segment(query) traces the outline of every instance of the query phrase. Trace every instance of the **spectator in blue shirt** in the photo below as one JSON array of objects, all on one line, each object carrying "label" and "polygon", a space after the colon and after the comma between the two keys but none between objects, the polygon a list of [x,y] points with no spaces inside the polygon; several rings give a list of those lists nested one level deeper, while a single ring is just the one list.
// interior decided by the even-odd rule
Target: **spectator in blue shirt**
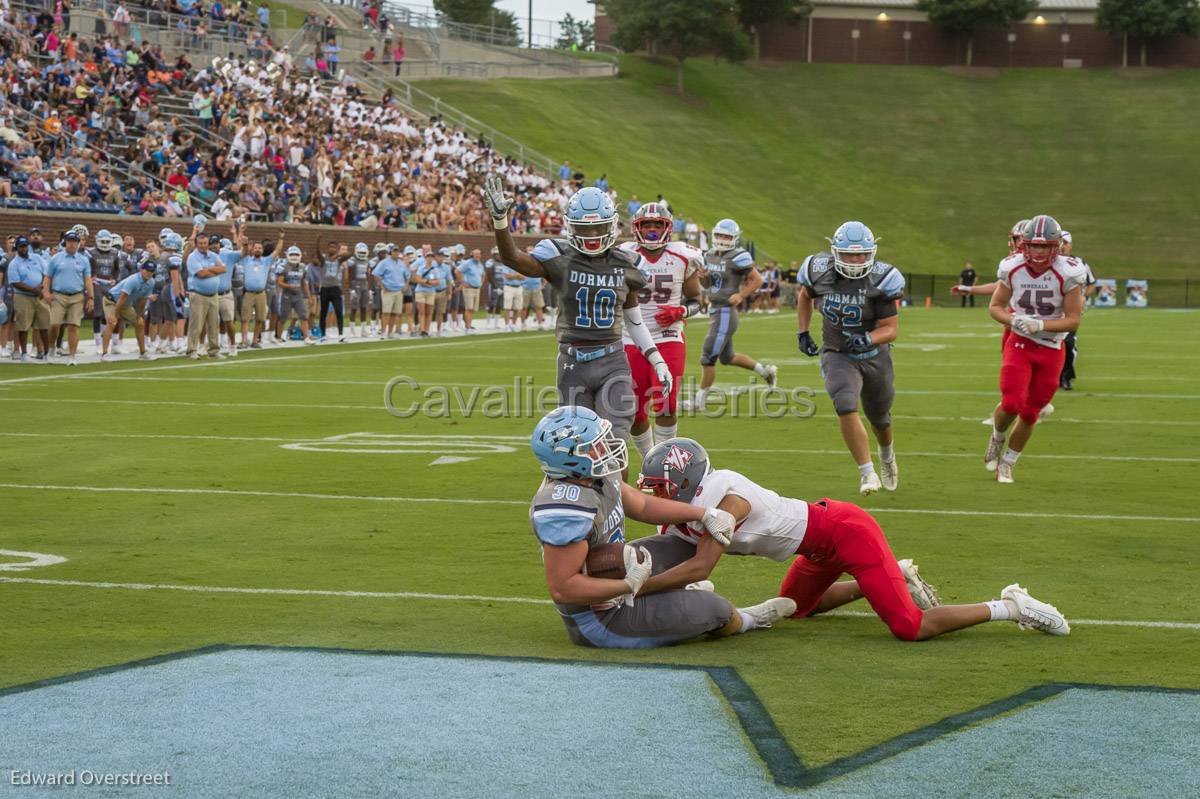
[{"label": "spectator in blue shirt", "polygon": [[474,333],[473,320],[474,312],[479,308],[480,294],[483,282],[485,269],[482,259],[480,249],[473,249],[471,253],[471,257],[461,262],[458,267],[462,277],[462,289],[466,331],[469,335]]},{"label": "spectator in blue shirt", "polygon": [[134,326],[141,360],[153,360],[153,356],[147,352],[145,338],[145,318],[148,301],[154,299],[154,276],[156,265],[152,260],[146,259],[141,263],[136,271],[119,282],[103,296],[103,308],[106,320],[103,336],[101,361],[107,361],[110,342],[115,329],[119,323],[124,322]]},{"label": "spectator in blue shirt", "polygon": [[542,277],[528,277],[522,282],[524,306],[523,321],[526,329],[535,329],[533,322],[530,318],[531,310],[536,320],[536,329],[541,329],[544,324],[544,298]]},{"label": "spectator in blue shirt", "polygon": [[638,199],[637,195],[633,194],[627,204],[627,212],[631,219],[640,208],[642,204]]},{"label": "spectator in blue shirt", "polygon": [[206,336],[207,352],[210,358],[223,358],[219,345],[219,298],[220,276],[226,269],[217,253],[209,249],[209,238],[201,233],[198,227],[194,227],[186,248],[184,259],[188,275],[190,313],[188,326],[187,351],[189,359],[199,359],[198,349],[201,335]]},{"label": "spectator in blue shirt", "polygon": [[558,171],[560,182],[565,186],[570,180],[572,173],[572,171],[568,160],[564,160]]},{"label": "spectator in blue shirt", "polygon": [[270,9],[264,4],[259,4],[257,11],[257,16],[260,26],[264,29],[268,29],[270,25]]},{"label": "spectator in blue shirt", "polygon": [[[445,309],[445,291],[447,287],[446,275],[439,259],[449,252],[443,248],[436,254],[430,252],[416,268],[414,277],[416,306],[419,314],[420,337],[429,337],[431,322],[436,318],[440,321],[441,314]],[[441,308],[437,308],[439,292],[442,298]]]},{"label": "spectator in blue shirt", "polygon": [[595,183],[595,187],[607,193],[609,189],[609,183],[606,176],[606,172],[597,179]]},{"label": "spectator in blue shirt", "polygon": [[524,307],[523,288],[524,276],[497,260],[495,264],[495,274],[503,279],[503,314],[507,332],[514,332],[519,319],[519,315]]},{"label": "spectator in blue shirt", "polygon": [[63,250],[52,256],[46,266],[43,281],[43,300],[50,305],[50,320],[49,340],[56,340],[60,327],[66,325],[69,350],[68,365],[75,365],[78,342],[79,325],[85,312],[90,316],[92,312],[94,291],[91,278],[91,266],[90,257],[80,250],[80,238],[75,232],[68,232],[64,237]]}]

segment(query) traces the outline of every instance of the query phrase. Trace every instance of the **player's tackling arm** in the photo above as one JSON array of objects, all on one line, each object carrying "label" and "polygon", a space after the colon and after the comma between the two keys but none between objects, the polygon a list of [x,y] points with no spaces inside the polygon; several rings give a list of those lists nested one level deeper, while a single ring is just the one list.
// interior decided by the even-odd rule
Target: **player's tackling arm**
[{"label": "player's tackling arm", "polygon": [[[698,542],[695,555],[687,560],[648,579],[638,595],[681,588],[691,583],[706,579],[711,573],[727,546],[710,535],[706,535]],[[750,504],[743,498],[734,494],[727,494],[716,507],[727,512],[737,521],[744,519],[750,512]]]},{"label": "player's tackling arm", "polygon": [[648,495],[625,483],[621,483],[622,503],[627,518],[653,525],[686,524],[690,522],[701,522],[704,518],[704,508],[673,500]]}]

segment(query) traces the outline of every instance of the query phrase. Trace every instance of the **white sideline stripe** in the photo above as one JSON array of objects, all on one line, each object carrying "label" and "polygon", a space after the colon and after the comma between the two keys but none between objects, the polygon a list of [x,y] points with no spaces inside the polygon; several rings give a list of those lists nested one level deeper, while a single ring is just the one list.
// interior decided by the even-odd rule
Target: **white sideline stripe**
[{"label": "white sideline stripe", "polygon": [[[1112,393],[1081,390],[1073,393],[1074,396],[1109,398],[1141,398],[1164,399],[1200,399],[1200,394],[1135,393],[1131,392]],[[897,390],[896,394],[909,395],[935,395],[958,396],[988,396],[995,397],[999,394],[998,390],[984,391],[917,389],[909,389],[905,390]]]},{"label": "white sideline stripe", "polygon": [[381,403],[377,405],[304,404],[274,403],[200,402],[159,400],[86,399],[55,397],[0,397],[0,401],[16,402],[59,403],[110,404],[149,406],[175,406],[229,408],[283,408],[306,409],[366,410],[387,412],[385,406]]},{"label": "white sideline stripe", "polygon": [[[203,593],[216,593],[303,596],[319,596],[385,599],[423,599],[439,601],[472,601],[540,605],[553,604],[549,599],[525,597],[443,594],[419,592],[387,592],[309,589],[257,588],[168,584],[103,582],[30,578],[0,577],[0,583],[147,591],[158,590]],[[1069,619],[1072,625],[1109,626],[1162,629],[1200,630],[1200,623],[1140,620]],[[834,611],[826,615],[861,618],[877,618],[876,613],[860,611]]]},{"label": "white sideline stripe", "polygon": [[[1183,426],[1200,426],[1200,421],[1170,420],[1102,419],[1061,417],[1057,413],[1038,424],[1050,424],[1058,422],[1081,424],[1130,425]],[[916,421],[961,421],[979,424],[988,414],[983,413],[973,416],[940,416],[906,415],[892,414],[892,418],[896,419]],[[828,419],[832,416],[822,414]]]},{"label": "white sideline stripe", "polygon": [[[1034,453],[1024,457],[1032,459],[1096,461],[1137,462],[1194,463],[1200,463],[1200,457],[1132,456],[1115,456],[1076,454],[1054,454]],[[826,449],[762,448],[727,448],[715,447],[706,449],[711,452],[731,452],[764,454],[775,453],[821,455],[845,455],[845,450]],[[955,453],[900,450],[896,453],[898,457],[972,458],[979,458],[978,453]]]},{"label": "white sideline stripe", "polygon": [[[1070,625],[1127,627],[1144,628],[1196,630],[1200,630],[1200,623],[1141,620],[1109,620],[1068,618]],[[874,612],[835,610],[823,615],[863,618],[878,618]]]},{"label": "white sideline stripe", "polygon": [[268,497],[299,498],[326,500],[387,502],[396,502],[486,505],[515,505],[528,506],[529,502],[521,500],[500,500],[452,498],[342,495],[302,492],[284,492],[255,490],[146,487],[112,487],[35,484],[0,483],[0,488],[96,492],[103,493],[141,493],[164,494],[252,496]]},{"label": "white sideline stripe", "polygon": [[0,385],[50,381],[64,379],[88,379],[115,375],[199,368],[220,368],[239,365],[252,365],[294,360],[396,353],[403,351],[462,346],[469,344],[475,345],[499,341],[515,342],[545,338],[551,334],[541,333],[533,335],[515,334],[503,337],[499,335],[478,337],[464,337],[450,341],[413,344],[395,342],[330,351],[307,352],[303,354],[279,355],[264,355],[245,358],[229,358],[222,361],[201,361],[154,367],[131,368],[90,372],[63,372],[29,377],[0,380]]},{"label": "white sideline stripe", "polygon": [[[104,437],[137,439],[254,442],[321,445],[331,443],[346,436],[318,439],[307,437],[296,438],[173,434],[134,434],[117,432],[43,433],[12,431],[0,431],[0,437],[74,439]],[[1041,454],[1034,453],[1024,457],[1035,459],[1136,462],[1200,463],[1200,457],[1072,455],[1062,454]],[[424,442],[432,440],[497,441],[528,441],[528,436],[488,435],[421,435],[360,433],[350,435],[377,436],[384,445],[397,441],[418,440]],[[843,455],[845,451],[832,449],[758,448],[735,448],[713,447],[707,451],[765,454],[775,453],[821,455]],[[900,451],[902,456],[946,458],[973,458],[978,456],[974,453],[914,452]]]},{"label": "white sideline stripe", "polygon": [[[110,493],[143,493],[280,497],[348,501],[434,503],[484,505],[516,505],[528,507],[529,502],[522,500],[343,495],[302,492],[289,492],[231,489],[217,489],[150,487],[135,487],[0,483],[0,489],[21,489]],[[907,509],[872,507],[866,509],[872,513],[895,513],[987,517],[1001,517],[1119,521],[1150,521],[1200,523],[1200,517],[1052,513],[937,509]]]}]

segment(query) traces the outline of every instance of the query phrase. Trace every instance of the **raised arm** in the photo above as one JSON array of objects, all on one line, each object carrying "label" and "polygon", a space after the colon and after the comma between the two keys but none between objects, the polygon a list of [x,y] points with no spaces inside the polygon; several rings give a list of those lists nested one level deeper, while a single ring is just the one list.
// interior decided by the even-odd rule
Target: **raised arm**
[{"label": "raised arm", "polygon": [[545,271],[540,261],[517,248],[509,230],[508,213],[513,203],[512,198],[507,195],[501,177],[493,174],[486,178],[482,194],[491,217],[500,258],[503,263],[528,277],[545,277]]}]

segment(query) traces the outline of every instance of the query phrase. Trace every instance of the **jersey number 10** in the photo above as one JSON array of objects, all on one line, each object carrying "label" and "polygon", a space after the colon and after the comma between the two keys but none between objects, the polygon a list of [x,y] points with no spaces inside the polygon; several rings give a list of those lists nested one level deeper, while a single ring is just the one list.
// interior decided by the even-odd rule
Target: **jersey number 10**
[{"label": "jersey number 10", "polygon": [[586,287],[580,287],[575,296],[578,306],[578,314],[575,321],[575,327],[593,328],[611,328],[614,322],[617,297],[615,290],[606,288],[598,289],[595,293],[594,298],[590,297],[590,289]]}]

